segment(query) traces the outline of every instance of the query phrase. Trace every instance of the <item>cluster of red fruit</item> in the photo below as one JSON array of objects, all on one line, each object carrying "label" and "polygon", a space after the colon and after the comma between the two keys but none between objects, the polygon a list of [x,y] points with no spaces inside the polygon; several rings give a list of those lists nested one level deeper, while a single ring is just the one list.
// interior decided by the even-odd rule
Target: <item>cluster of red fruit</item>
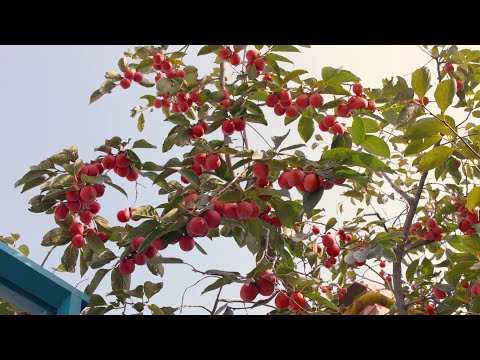
[{"label": "cluster of red fruit", "polygon": [[338,135],[343,135],[345,131],[344,127],[341,123],[337,122],[336,117],[332,115],[326,115],[319,123],[319,127],[321,131],[327,132],[331,129],[332,134],[335,135],[340,134]]},{"label": "cluster of red fruit", "polygon": [[[130,208],[128,209],[120,210],[117,214],[117,219],[118,221],[123,223],[127,223],[132,217],[134,211],[138,209],[134,208]],[[139,219],[132,219],[134,221],[139,221]]]},{"label": "cluster of red fruit", "polygon": [[156,53],[153,58],[153,62],[152,66],[156,71],[160,71],[155,78],[156,83],[162,76],[162,72],[166,78],[170,79],[175,78],[185,78],[186,72],[180,69],[176,70],[172,62],[164,57],[164,55],[160,53]]},{"label": "cluster of red fruit", "polygon": [[[221,161],[218,155],[214,154],[208,155],[204,153],[198,154],[193,156],[194,164],[189,168],[193,171],[199,176],[203,174],[204,170],[213,171],[217,170],[221,165]],[[189,181],[183,176],[181,176],[181,181],[186,184],[189,184]]]},{"label": "cluster of red fruit", "polygon": [[240,118],[233,119],[231,120],[227,119],[223,121],[222,126],[222,131],[225,135],[229,136],[233,134],[236,131],[240,132],[244,130],[246,126],[246,123],[244,119],[240,117]]},{"label": "cluster of red fruit", "polygon": [[[444,66],[444,69],[445,73],[449,73],[455,71],[455,68],[453,64],[447,62]],[[457,79],[456,80],[456,86],[457,92],[460,91],[464,90],[464,86],[463,82]]]},{"label": "cluster of red fruit", "polygon": [[140,83],[143,79],[144,78],[143,73],[135,71],[134,69],[128,69],[124,72],[124,76],[120,81],[120,85],[123,89],[127,89],[131,86],[131,82],[132,80],[135,82]]},{"label": "cluster of red fruit", "polygon": [[132,182],[137,180],[139,175],[137,171],[132,167],[129,159],[125,153],[120,153],[116,156],[109,154],[103,158],[102,164],[104,168],[109,170],[113,169],[115,173],[119,176],[127,179]]},{"label": "cluster of red fruit", "polygon": [[[326,250],[326,252],[329,257],[324,263],[325,268],[329,269],[331,266],[336,264],[337,260],[336,258],[339,256],[341,250],[340,246],[336,243],[335,238],[329,231],[327,234],[322,237],[322,243],[324,246]],[[321,252],[319,250],[319,246],[317,244],[317,252]]]},{"label": "cluster of red fruit", "polygon": [[157,239],[142,253],[138,252],[141,245],[145,239],[142,237],[140,237],[135,239],[130,243],[131,253],[121,260],[119,264],[119,272],[123,275],[128,275],[134,272],[136,265],[142,266],[146,264],[148,260],[153,258],[163,247],[162,239]]},{"label": "cluster of red fruit", "polygon": [[247,285],[247,284],[243,285],[240,291],[240,296],[242,300],[246,302],[250,302],[254,301],[258,294],[264,296],[268,296],[272,295],[275,289],[275,286],[277,279],[273,274],[273,270],[267,270],[256,280]]},{"label": "cluster of red fruit", "polygon": [[365,94],[363,94],[363,87],[361,83],[355,83],[352,88],[352,90],[355,96],[350,97],[347,103],[343,103],[339,105],[336,112],[338,117],[348,118],[352,116],[351,110],[356,110],[367,109],[373,112],[376,110],[376,105],[374,101],[370,99],[367,99]]},{"label": "cluster of red fruit", "polygon": [[427,240],[432,241],[441,241],[443,237],[442,234],[443,229],[440,225],[439,226],[434,218],[429,218],[424,225],[418,222],[412,225],[410,229],[410,235],[416,235]]},{"label": "cluster of red fruit", "polygon": [[480,222],[479,215],[477,211],[469,211],[466,207],[465,202],[458,199],[457,198],[454,205],[457,209],[457,214],[461,220],[459,225],[459,229],[466,235],[471,235],[476,233],[474,226]]},{"label": "cluster of red fruit", "polygon": [[314,173],[304,171],[300,169],[295,169],[291,170],[287,170],[282,173],[278,179],[278,183],[281,189],[291,190],[294,186],[300,193],[309,192],[315,192],[323,188],[326,190],[330,190],[336,184],[342,184],[347,180],[344,178],[336,178],[332,181],[326,180],[321,176]]},{"label": "cluster of red fruit", "polygon": [[294,118],[298,116],[300,110],[304,110],[310,105],[315,108],[319,108],[323,105],[324,101],[322,95],[315,93],[308,95],[301,93],[296,98],[294,103],[292,99],[292,94],[287,89],[282,89],[280,92],[276,93],[269,94],[266,99],[266,106],[274,109],[274,113],[278,116],[283,116],[284,114],[289,118]]},{"label": "cluster of red fruit", "polygon": [[231,65],[236,66],[240,64],[241,63],[241,59],[240,55],[236,52],[232,52],[228,47],[221,49],[218,55],[221,59],[225,61],[229,61]]}]

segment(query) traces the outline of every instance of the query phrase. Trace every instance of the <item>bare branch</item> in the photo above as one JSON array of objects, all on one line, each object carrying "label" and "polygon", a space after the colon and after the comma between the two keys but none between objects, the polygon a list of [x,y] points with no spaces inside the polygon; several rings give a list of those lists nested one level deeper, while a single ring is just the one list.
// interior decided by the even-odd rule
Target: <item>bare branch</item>
[{"label": "bare branch", "polygon": [[412,206],[414,201],[414,199],[404,191],[398,187],[388,175],[382,172],[382,175],[396,192],[402,196],[407,202],[410,205],[408,206]]}]

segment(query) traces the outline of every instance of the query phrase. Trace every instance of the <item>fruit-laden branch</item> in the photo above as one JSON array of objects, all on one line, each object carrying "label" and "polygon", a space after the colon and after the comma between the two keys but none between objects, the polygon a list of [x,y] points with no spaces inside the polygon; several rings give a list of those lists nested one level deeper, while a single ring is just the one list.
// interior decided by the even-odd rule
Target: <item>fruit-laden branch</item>
[{"label": "fruit-laden branch", "polygon": [[[220,64],[220,71],[219,80],[220,86],[222,90],[225,89],[225,63],[223,62],[221,63]],[[234,177],[235,175],[232,171],[232,165],[231,158],[230,154],[225,154],[225,160],[227,168],[232,176]],[[224,141],[226,140],[227,136],[228,135],[224,135]]]},{"label": "fruit-laden branch", "polygon": [[413,206],[414,199],[404,191],[398,187],[388,175],[382,172],[382,175],[397,193],[401,195],[407,202],[410,205],[408,206]]}]

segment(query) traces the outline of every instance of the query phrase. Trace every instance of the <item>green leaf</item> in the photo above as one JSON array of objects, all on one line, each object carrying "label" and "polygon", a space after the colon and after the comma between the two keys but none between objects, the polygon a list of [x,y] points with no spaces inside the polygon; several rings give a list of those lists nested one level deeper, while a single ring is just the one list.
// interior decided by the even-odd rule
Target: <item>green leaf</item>
[{"label": "green leaf", "polygon": [[178,172],[180,172],[180,174],[192,184],[198,187],[199,187],[201,183],[198,174],[193,171],[194,170],[188,169],[182,169]]},{"label": "green leaf", "polygon": [[212,291],[219,288],[232,283],[233,281],[234,280],[230,277],[223,277],[221,278],[220,278],[210,285],[205,288],[202,292],[202,295],[210,291]]},{"label": "green leaf", "polygon": [[111,282],[112,290],[123,290],[128,291],[130,290],[131,280],[131,275],[123,275],[119,272],[118,267],[114,269],[113,270],[111,274]]},{"label": "green leaf", "polygon": [[114,260],[118,258],[117,257],[110,249],[105,249],[94,253],[92,257],[91,268],[94,269],[100,268]]},{"label": "green leaf", "polygon": [[480,187],[476,186],[468,193],[467,198],[466,207],[467,205],[468,210],[473,211],[479,204],[480,206]]},{"label": "green leaf", "polygon": [[243,199],[243,195],[241,192],[237,191],[229,191],[227,192],[226,192],[219,197],[218,201],[226,203],[235,203],[239,202]]},{"label": "green leaf", "polygon": [[420,272],[424,275],[432,275],[434,270],[434,267],[432,263],[429,259],[425,257],[422,262],[420,266]]},{"label": "green leaf", "polygon": [[292,80],[301,75],[308,73],[307,71],[303,70],[294,70],[290,72],[289,72],[285,77],[283,81],[285,83],[290,82],[288,81]]},{"label": "green leaf", "polygon": [[443,114],[446,110],[452,103],[456,92],[456,82],[454,78],[448,79],[443,81],[439,83],[435,91],[434,96],[438,106]]},{"label": "green leaf", "polygon": [[292,45],[276,45],[272,47],[271,51],[274,52],[300,52],[300,50],[299,49]]},{"label": "green leaf", "polygon": [[305,192],[303,195],[303,206],[306,213],[308,214],[312,213],[312,212],[320,201],[323,196],[324,192],[324,188],[322,188],[318,191],[313,193]]},{"label": "green leaf", "polygon": [[61,263],[63,266],[66,272],[74,273],[79,253],[79,249],[70,244],[65,250],[65,251],[61,259]]},{"label": "green leaf", "polygon": [[145,296],[149,299],[162,290],[163,286],[163,284],[162,282],[158,283],[154,283],[150,281],[148,281],[144,283],[144,290]]},{"label": "green leaf", "polygon": [[314,122],[312,118],[304,116],[302,116],[299,121],[298,126],[298,132],[300,136],[304,142],[308,142],[311,138],[313,136],[314,130]]},{"label": "green leaf", "polygon": [[272,136],[272,140],[275,146],[275,148],[278,148],[289,135],[290,134],[290,130],[288,130],[288,131],[285,135],[281,136]]},{"label": "green leaf", "polygon": [[137,121],[137,128],[139,132],[143,132],[145,125],[145,118],[143,113],[141,113]]},{"label": "green leaf", "polygon": [[365,137],[365,128],[364,121],[361,117],[355,116],[354,115],[354,120],[353,120],[351,133],[353,142],[358,145],[359,145],[364,141]]},{"label": "green leaf", "polygon": [[28,256],[30,253],[30,251],[27,245],[22,245],[18,247],[18,251],[24,255],[24,256],[28,257]]},{"label": "green leaf", "polygon": [[200,55],[204,55],[216,52],[222,49],[224,47],[221,45],[204,45],[199,51],[197,55],[200,56]]},{"label": "green leaf", "polygon": [[297,202],[291,201],[277,201],[272,198],[271,202],[272,206],[275,210],[276,215],[280,220],[282,226],[289,228],[294,228],[295,224],[295,220],[298,215],[303,209],[302,205]]},{"label": "green leaf", "polygon": [[477,234],[472,234],[474,235],[464,236],[461,241],[462,245],[465,249],[466,250],[472,254],[477,257],[480,256],[480,236]]},{"label": "green leaf", "polygon": [[157,148],[156,146],[151,144],[145,140],[144,139],[140,139],[140,140],[134,142],[132,148],[151,148],[155,149]]},{"label": "green leaf", "polygon": [[93,294],[105,276],[110,270],[108,269],[99,269],[95,274],[92,280],[88,286],[86,287],[84,292],[89,296]]},{"label": "green leaf", "polygon": [[388,144],[382,139],[374,135],[366,135],[364,140],[361,144],[362,147],[369,152],[373,154],[381,156],[386,158],[390,158],[390,150]]},{"label": "green leaf", "polygon": [[407,268],[406,273],[406,277],[407,281],[412,282],[419,264],[419,259],[415,259],[417,260],[412,261]]},{"label": "green leaf", "polygon": [[132,216],[130,216],[134,219],[141,219],[143,218],[156,219],[158,218],[158,214],[156,210],[150,205],[146,205],[138,208],[134,211],[132,212]]},{"label": "green leaf", "polygon": [[424,172],[433,169],[443,164],[448,158],[452,153],[454,149],[450,148],[446,146],[438,146],[427,153],[421,157],[418,166],[418,172]]},{"label": "green leaf", "polygon": [[429,148],[439,141],[442,137],[443,136],[438,135],[436,136],[428,137],[424,139],[414,140],[411,141],[407,146],[404,153],[405,156],[417,155],[421,152]]},{"label": "green leaf", "polygon": [[422,67],[422,68],[415,70],[412,75],[412,87],[415,92],[419,97],[421,99],[425,96],[430,86],[431,78],[430,70],[426,67]]},{"label": "green leaf", "polygon": [[337,222],[337,219],[332,217],[332,218],[329,219],[325,227],[325,232],[326,232],[335,226]]},{"label": "green leaf", "polygon": [[451,132],[446,125],[439,120],[435,118],[424,118],[414,122],[408,129],[406,133],[407,138],[412,139],[420,139],[429,137],[440,134],[440,132],[446,134]]}]

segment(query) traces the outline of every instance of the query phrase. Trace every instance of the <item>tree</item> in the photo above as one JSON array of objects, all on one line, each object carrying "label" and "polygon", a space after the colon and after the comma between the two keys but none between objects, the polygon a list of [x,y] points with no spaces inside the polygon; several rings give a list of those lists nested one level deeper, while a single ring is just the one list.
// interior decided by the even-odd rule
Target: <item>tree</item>
[{"label": "tree", "polygon": [[[197,56],[216,54],[211,74],[199,79],[197,67],[183,63],[189,45],[172,50],[167,45],[137,47],[118,61],[119,71],[107,71],[105,82],[90,97],[91,104],[110,92],[141,85],[149,92],[132,111],[140,132],[148,130],[148,113],[162,111],[170,130],[161,147],[164,153],[176,146],[186,149],[182,159],[172,158],[163,165],[141,160],[134,149],[157,147],[142,139],[134,141],[113,137],[94,150],[103,154],[89,162],[80,160],[77,147],[68,148],[40,162],[15,184],[26,191],[40,186],[41,194],[30,199],[30,212],[53,214],[57,227],[45,234],[41,245],[65,248],[59,271],[75,272],[78,264],[82,277],[90,268],[97,271],[85,291],[92,299],[86,314],[100,314],[129,307],[141,313],[147,308],[154,314],[172,314],[183,310],[183,303],[177,308],[161,307],[148,301],[164,287],[158,280],[132,285],[132,274],[138,266],[147,266],[153,278],[164,274],[164,263],[190,266],[199,276],[216,278],[203,292],[219,291],[210,313],[232,314],[237,309],[265,306],[274,314],[355,314],[371,302],[381,304],[397,314],[452,314],[480,312],[479,214],[480,188],[473,185],[479,175],[479,128],[474,119],[480,117],[478,83],[480,52],[449,46],[423,46],[431,61],[410,74],[408,78],[384,79],[382,88],[366,88],[359,77],[348,70],[324,67],[318,80],[295,66],[286,55],[301,50],[293,45],[208,45],[201,48]],[[232,236],[240,247],[248,246],[258,265],[247,274],[216,270],[202,271],[178,258],[163,258],[161,250],[177,244],[184,251],[204,251],[198,240],[203,237],[215,238]],[[122,209],[115,215],[121,226],[112,226],[100,213],[99,199],[110,187],[127,195],[118,183],[125,180],[136,182],[140,175],[167,198],[135,208]],[[392,290],[394,300],[377,295],[360,297],[347,309],[341,303],[351,283],[360,278],[369,278]],[[340,223],[321,208],[323,193],[335,187],[345,189],[336,210],[342,212],[345,199],[358,209],[355,218]],[[281,146],[292,136],[290,130],[268,140],[261,135],[261,127],[276,125],[283,117],[285,126],[295,122],[302,144]],[[240,300],[230,301],[220,298],[222,288],[233,283],[241,283]],[[111,278],[110,303],[94,291],[107,275]],[[256,131],[268,146],[263,149],[250,149],[247,132]],[[463,120],[448,115],[453,107],[465,111]],[[310,158],[301,150],[311,143],[317,158]],[[402,205],[398,214],[392,201]]]}]

